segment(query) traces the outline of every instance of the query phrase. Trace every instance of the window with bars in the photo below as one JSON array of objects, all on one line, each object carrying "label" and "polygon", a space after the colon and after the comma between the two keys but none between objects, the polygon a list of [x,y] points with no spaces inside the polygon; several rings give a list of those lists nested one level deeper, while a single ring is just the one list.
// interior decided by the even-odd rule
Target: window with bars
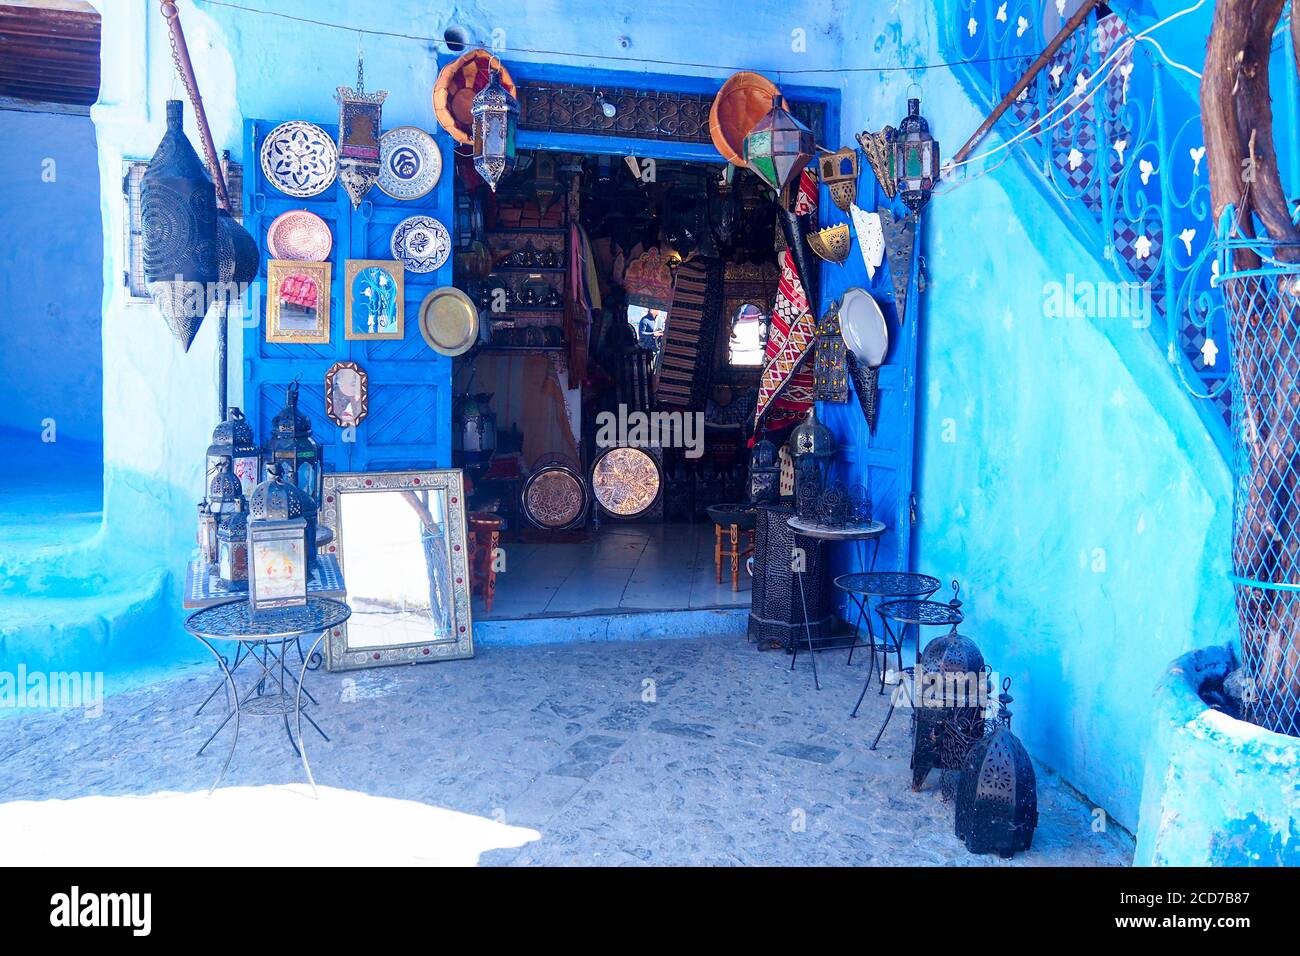
[{"label": "window with bars", "polygon": [[[122,187],[126,208],[125,259],[127,267],[123,274],[123,283],[127,289],[129,298],[134,301],[150,301],[144,273],[140,197],[140,186],[143,175],[148,166],[148,160],[132,160],[125,163]],[[242,220],[242,165],[230,161],[229,151],[224,151],[221,162],[231,204],[231,214],[238,220]]]}]

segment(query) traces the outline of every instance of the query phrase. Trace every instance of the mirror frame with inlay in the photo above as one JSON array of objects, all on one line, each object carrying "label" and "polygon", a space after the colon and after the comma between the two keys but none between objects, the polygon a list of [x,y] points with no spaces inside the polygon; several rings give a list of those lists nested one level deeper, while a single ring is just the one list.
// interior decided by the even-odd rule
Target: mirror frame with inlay
[{"label": "mirror frame with inlay", "polygon": [[355,494],[443,492],[445,498],[446,514],[446,532],[453,603],[451,610],[451,638],[388,646],[351,647],[346,622],[332,629],[326,642],[326,666],[329,671],[338,671],[390,665],[464,659],[474,657],[470,579],[466,535],[466,516],[462,472],[457,469],[426,470],[325,474],[318,519],[321,526],[330,528],[335,535],[329,549],[336,554],[345,584],[348,580],[347,530],[342,521],[342,497]]}]

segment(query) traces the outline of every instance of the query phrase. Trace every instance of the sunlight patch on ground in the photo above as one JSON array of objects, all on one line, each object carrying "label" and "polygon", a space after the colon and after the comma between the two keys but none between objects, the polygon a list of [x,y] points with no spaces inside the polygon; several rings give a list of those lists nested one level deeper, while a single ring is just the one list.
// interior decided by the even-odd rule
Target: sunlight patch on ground
[{"label": "sunlight patch on ground", "polygon": [[96,796],[66,800],[22,801],[0,804],[0,837],[7,865],[77,866],[192,865],[476,865],[482,853],[501,848],[516,848],[541,838],[536,830],[505,825],[492,819],[416,802],[321,786],[319,800],[313,799],[305,785],[222,788],[212,794],[164,792],[143,796]]}]

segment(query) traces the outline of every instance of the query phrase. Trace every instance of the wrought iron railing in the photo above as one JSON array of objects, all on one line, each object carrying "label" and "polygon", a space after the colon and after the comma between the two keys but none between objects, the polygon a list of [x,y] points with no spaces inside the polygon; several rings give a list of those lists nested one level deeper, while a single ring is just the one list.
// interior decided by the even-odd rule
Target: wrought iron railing
[{"label": "wrought iron railing", "polygon": [[[1139,283],[1143,301],[1150,306],[1151,330],[1188,392],[1211,403],[1202,413],[1207,425],[1226,455],[1231,411],[1228,371],[1232,356],[1225,325],[1222,294],[1214,285],[1212,245],[1215,235],[1195,78],[1190,88],[1172,80],[1155,32],[1148,38],[1112,13],[1087,18],[998,123],[1001,138],[1023,137],[1012,149],[1056,199],[1068,225],[1115,264],[1124,280]],[[949,58],[967,61],[962,80],[990,107],[1003,98],[1079,5],[1079,0],[955,0],[948,38]],[[1275,76],[1287,93],[1276,117],[1280,128],[1295,129],[1297,95],[1293,51],[1284,38],[1285,22],[1276,39]],[[1276,137],[1291,184],[1300,184],[1300,148],[1289,147],[1287,137]],[[968,176],[995,160],[974,163]]]}]

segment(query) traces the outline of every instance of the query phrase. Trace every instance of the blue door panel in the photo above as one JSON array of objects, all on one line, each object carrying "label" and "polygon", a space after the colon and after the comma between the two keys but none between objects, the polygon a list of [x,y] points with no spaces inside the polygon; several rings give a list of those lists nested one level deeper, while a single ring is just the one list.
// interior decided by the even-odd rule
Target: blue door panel
[{"label": "blue door panel", "polygon": [[[257,160],[264,136],[278,123],[256,120],[245,125],[245,155],[249,157],[245,179],[246,225],[259,240],[265,254],[267,228],[280,213],[295,209],[309,209],[329,224],[334,240],[331,252],[331,343],[324,345],[288,345],[265,343],[265,256],[259,276],[255,315],[244,334],[245,403],[263,438],[268,435],[272,418],[283,406],[284,388],[295,379],[300,380],[299,406],[311,419],[315,435],[325,448],[325,470],[350,471],[450,466],[451,360],[432,351],[420,335],[419,306],[429,291],[452,282],[452,262],[429,274],[404,273],[404,336],[400,341],[348,340],[344,334],[346,318],[345,262],[349,259],[392,260],[391,235],[397,224],[411,215],[429,215],[453,230],[453,157],[451,140],[440,130],[432,130],[443,156],[444,172],[432,193],[415,201],[392,200],[375,186],[357,209],[337,182],[319,196],[303,200],[285,196],[266,180]],[[368,375],[369,415],[345,442],[344,432],[325,415],[324,375],[336,361],[356,361]],[[332,136],[337,127],[320,124]],[[388,117],[387,128],[402,124]]]}]

